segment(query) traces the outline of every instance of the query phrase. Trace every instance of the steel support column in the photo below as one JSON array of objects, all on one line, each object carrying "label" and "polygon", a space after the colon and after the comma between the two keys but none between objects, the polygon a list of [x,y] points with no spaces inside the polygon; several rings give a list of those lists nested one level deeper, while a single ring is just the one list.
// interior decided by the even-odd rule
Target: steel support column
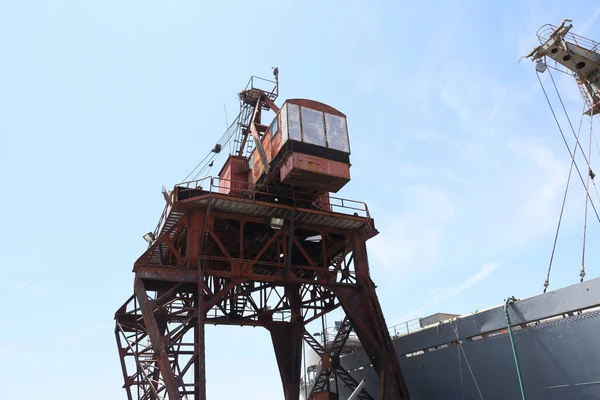
[{"label": "steel support column", "polygon": [[203,313],[200,312],[202,306],[198,306],[198,321],[196,324],[194,333],[196,350],[194,356],[195,360],[194,361],[194,392],[196,400],[206,400],[206,390],[205,367],[205,334]]},{"label": "steel support column", "polygon": [[198,273],[197,279],[196,308],[196,324],[194,328],[194,394],[196,400],[206,400],[205,354],[205,331],[204,321],[205,317],[204,292],[204,269],[202,255],[203,254],[206,240],[204,238],[207,234],[206,229],[207,223],[206,214],[203,209],[198,209],[188,215],[189,220],[188,243],[188,265],[189,269],[196,269]]},{"label": "steel support column", "polygon": [[301,365],[302,356],[303,326],[300,322],[292,324],[288,323],[273,323],[266,326],[270,333],[282,381],[285,400],[298,400],[300,393]]},{"label": "steel support column", "polygon": [[353,252],[357,283],[355,286],[332,286],[331,290],[335,293],[360,340],[363,347],[370,359],[374,368],[380,376],[385,376],[383,397],[387,400],[404,399],[410,398],[408,392],[384,317],[376,293],[374,284],[370,278],[365,240],[361,238],[360,234],[356,234],[353,239]]},{"label": "steel support column", "polygon": [[169,361],[164,340],[155,317],[152,305],[147,296],[146,289],[142,280],[136,277],[134,283],[134,291],[142,312],[143,319],[153,348],[156,356],[156,362],[158,366],[168,394],[170,399],[178,399],[179,395],[177,382]]}]

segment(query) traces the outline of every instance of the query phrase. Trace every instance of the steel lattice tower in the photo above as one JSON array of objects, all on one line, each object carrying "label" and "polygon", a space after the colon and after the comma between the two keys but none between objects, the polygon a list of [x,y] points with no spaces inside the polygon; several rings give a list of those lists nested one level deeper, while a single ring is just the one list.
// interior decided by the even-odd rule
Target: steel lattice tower
[{"label": "steel lattice tower", "polygon": [[[249,136],[255,139],[254,159],[243,156],[243,149],[230,156],[218,177],[178,184],[168,195],[166,206],[148,249],[134,264],[134,293],[116,313],[116,335],[128,399],[206,399],[204,334],[207,323],[264,327],[270,332],[286,400],[298,400],[300,392],[302,341],[306,340],[321,355],[323,369],[312,393],[321,392],[319,398],[336,398],[328,388],[329,375],[334,374],[351,387],[357,383],[339,366],[339,351],[349,332],[353,329],[383,382],[385,399],[407,399],[408,394],[369,272],[366,241],[378,233],[365,203],[333,197],[328,193],[350,181],[336,172],[337,164],[329,164],[323,169],[302,169],[302,157],[324,157],[324,161],[337,157],[332,163],[343,163],[333,149],[329,153],[292,140],[293,106],[323,113],[324,118],[345,116],[329,106],[309,100],[288,100],[287,115],[273,103],[272,93],[251,88],[242,93],[243,102],[254,112],[245,112],[249,120],[241,122],[243,143]],[[324,350],[305,329],[306,325],[340,306],[347,316],[332,346]],[[261,110],[272,109],[278,116],[278,124],[267,127],[260,123]],[[277,142],[280,133],[289,137],[286,143]],[[330,133],[332,144],[334,131],[325,121]]]}]

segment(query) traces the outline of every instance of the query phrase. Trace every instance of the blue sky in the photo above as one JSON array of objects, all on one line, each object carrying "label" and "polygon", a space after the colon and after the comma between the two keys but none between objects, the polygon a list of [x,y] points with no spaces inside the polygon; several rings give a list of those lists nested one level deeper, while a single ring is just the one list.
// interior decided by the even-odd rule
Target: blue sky
[{"label": "blue sky", "polygon": [[[224,104],[231,122],[237,110],[236,94],[252,75],[270,76],[272,65],[280,68],[281,99],[304,97],[328,103],[347,114],[352,151],[352,182],[339,194],[367,202],[381,234],[369,243],[371,269],[388,324],[435,312],[465,313],[501,303],[508,296],[526,297],[541,292],[569,161],[536,79],[533,64],[517,60],[533,48],[538,26],[573,18],[576,32],[600,40],[600,8],[595,1],[563,2],[555,1],[345,2],[228,1],[44,1],[0,1],[0,176],[3,188],[0,204],[4,210],[0,242],[3,276],[0,280],[0,301],[4,306],[0,335],[0,385],[3,399],[125,399],[113,331],[113,313],[132,294],[132,263],[146,247],[141,235],[154,227],[164,204],[159,187],[178,183],[214,145],[225,129]],[[207,330],[207,377],[209,398],[281,398],[280,383],[268,333],[260,329],[212,327]],[[551,278],[551,289],[578,281],[584,196],[575,180]],[[582,106],[571,78],[557,77],[569,109],[577,114]],[[598,254],[590,250],[588,277],[598,277]],[[598,224],[590,221],[590,243],[598,239]]]}]

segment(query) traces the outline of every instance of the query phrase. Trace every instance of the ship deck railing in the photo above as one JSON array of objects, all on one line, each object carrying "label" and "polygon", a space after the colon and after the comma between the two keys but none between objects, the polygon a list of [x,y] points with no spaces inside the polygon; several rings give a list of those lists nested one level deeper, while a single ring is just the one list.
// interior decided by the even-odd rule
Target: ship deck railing
[{"label": "ship deck railing", "polygon": [[406,335],[422,328],[420,321],[420,318],[415,318],[402,323],[387,327],[391,337],[394,338],[400,336]]}]

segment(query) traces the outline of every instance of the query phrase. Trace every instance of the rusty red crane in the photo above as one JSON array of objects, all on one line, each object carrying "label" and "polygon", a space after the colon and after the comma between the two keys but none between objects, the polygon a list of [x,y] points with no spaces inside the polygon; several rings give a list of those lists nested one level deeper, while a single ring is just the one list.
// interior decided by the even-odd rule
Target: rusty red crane
[{"label": "rusty red crane", "polygon": [[[207,177],[177,184],[172,191],[163,193],[167,203],[155,231],[144,235],[150,246],[134,264],[134,294],[117,310],[115,330],[127,399],[206,399],[205,362],[205,325],[222,324],[265,327],[270,333],[286,400],[297,400],[300,395],[302,344],[304,339],[321,357],[322,367],[309,396],[313,399],[338,399],[329,381],[332,374],[351,389],[358,384],[339,364],[339,353],[351,330],[355,332],[381,379],[382,397],[389,400],[409,397],[369,271],[366,242],[378,233],[365,203],[331,196],[350,181],[350,148],[346,116],[335,108],[313,100],[289,99],[280,106],[275,105],[279,89],[278,70],[274,69],[275,82],[254,77],[240,94],[240,114],[224,137],[236,144],[217,177]],[[325,347],[308,333],[305,326],[340,306],[346,315],[334,341]],[[263,113],[271,111],[276,115],[269,126],[262,124]],[[220,142],[211,151],[216,155],[224,149]],[[372,398],[364,391],[360,398]]]}]

